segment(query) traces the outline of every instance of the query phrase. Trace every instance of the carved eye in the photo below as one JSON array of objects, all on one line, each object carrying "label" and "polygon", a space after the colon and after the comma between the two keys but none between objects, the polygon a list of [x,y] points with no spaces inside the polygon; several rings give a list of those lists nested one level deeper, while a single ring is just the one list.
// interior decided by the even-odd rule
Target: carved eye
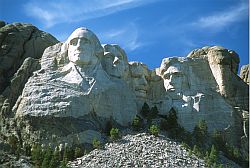
[{"label": "carved eye", "polygon": [[167,73],[163,75],[163,79],[169,79],[170,78],[170,74]]},{"label": "carved eye", "polygon": [[76,46],[78,41],[79,40],[75,38],[70,41],[70,45]]}]

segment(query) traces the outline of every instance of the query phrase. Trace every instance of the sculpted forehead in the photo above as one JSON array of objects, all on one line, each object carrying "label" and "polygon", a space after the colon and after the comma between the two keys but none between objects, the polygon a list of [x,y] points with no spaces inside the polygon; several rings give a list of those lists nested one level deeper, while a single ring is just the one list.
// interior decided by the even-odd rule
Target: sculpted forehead
[{"label": "sculpted forehead", "polygon": [[119,45],[115,44],[104,44],[103,47],[105,52],[109,52],[113,54],[114,56],[119,58],[120,59],[124,60],[124,61],[128,62],[126,53],[125,52]]},{"label": "sculpted forehead", "polygon": [[180,65],[173,65],[169,66],[165,73],[181,73],[182,71]]},{"label": "sculpted forehead", "polygon": [[144,75],[145,76],[149,76],[149,73],[146,65],[145,65],[141,63],[134,62],[130,63],[130,68],[132,77],[136,77]]},{"label": "sculpted forehead", "polygon": [[79,28],[77,29],[69,36],[68,40],[70,40],[76,38],[85,38],[91,40],[91,39],[95,40],[98,38],[94,35],[95,34],[86,28]]}]

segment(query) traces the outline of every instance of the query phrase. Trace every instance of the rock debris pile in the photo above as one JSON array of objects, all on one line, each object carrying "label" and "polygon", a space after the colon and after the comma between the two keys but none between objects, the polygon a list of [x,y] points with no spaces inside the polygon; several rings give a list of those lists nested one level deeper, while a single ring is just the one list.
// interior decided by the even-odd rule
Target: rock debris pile
[{"label": "rock debris pile", "polygon": [[178,143],[167,138],[163,136],[157,137],[144,133],[134,135],[127,135],[117,142],[111,143],[106,144],[103,149],[96,149],[88,154],[69,163],[69,167],[96,167],[94,168],[101,167],[160,167],[204,167],[205,165],[204,160],[199,159],[193,155],[191,156],[188,155],[188,151]]}]

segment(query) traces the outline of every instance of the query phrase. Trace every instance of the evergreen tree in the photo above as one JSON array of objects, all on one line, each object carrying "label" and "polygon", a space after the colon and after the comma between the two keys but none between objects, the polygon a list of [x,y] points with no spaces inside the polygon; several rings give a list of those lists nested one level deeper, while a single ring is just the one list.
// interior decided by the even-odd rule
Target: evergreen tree
[{"label": "evergreen tree", "polygon": [[35,164],[36,165],[39,167],[41,166],[43,159],[43,154],[42,149],[40,144],[36,144],[34,145],[33,146],[31,152],[31,158],[32,160]]},{"label": "evergreen tree", "polygon": [[149,118],[152,119],[156,118],[159,112],[156,106],[152,107],[150,111]]},{"label": "evergreen tree", "polygon": [[226,144],[222,136],[222,133],[220,131],[216,130],[212,133],[212,139],[213,143],[217,149],[219,149],[223,151],[225,150],[225,144]]},{"label": "evergreen tree", "polygon": [[50,164],[50,162],[52,158],[53,153],[50,147],[49,147],[43,152],[45,153],[43,158],[42,165],[41,167],[44,168],[48,168]]},{"label": "evergreen tree", "polygon": [[112,140],[116,140],[119,139],[119,129],[117,128],[112,128],[110,132],[110,136]]},{"label": "evergreen tree", "polygon": [[67,163],[69,159],[67,158],[71,157],[69,155],[69,148],[66,146],[64,149],[63,158],[62,162],[61,160],[60,168],[67,168]]},{"label": "evergreen tree", "polygon": [[83,154],[83,153],[80,147],[76,147],[75,150],[74,157],[77,158],[82,156]]},{"label": "evergreen tree", "polygon": [[92,142],[93,148],[98,149],[102,148],[101,147],[101,142],[96,138],[94,138]]},{"label": "evergreen tree", "polygon": [[65,158],[66,158],[68,162],[69,161],[74,159],[74,150],[71,148],[67,146],[64,148],[63,160]]},{"label": "evergreen tree", "polygon": [[207,137],[208,136],[207,125],[205,120],[200,120],[198,124],[198,125],[195,126],[193,131],[193,135],[195,138],[197,144],[201,146],[203,144],[204,144]]},{"label": "evergreen tree", "polygon": [[53,153],[52,158],[49,164],[49,168],[55,168],[59,166],[60,158],[60,153],[58,149],[59,148],[55,148],[54,152]]},{"label": "evergreen tree", "polygon": [[173,109],[175,108],[171,108],[167,117],[167,121],[168,129],[167,127],[168,130],[174,128],[178,127],[178,123],[177,119],[178,121],[177,112]]},{"label": "evergreen tree", "polygon": [[139,130],[142,126],[142,124],[141,117],[140,119],[137,115],[133,120],[132,122],[132,126],[135,130]]},{"label": "evergreen tree", "polygon": [[60,168],[69,168],[67,166],[67,162],[68,162],[67,158],[65,158],[61,161]]},{"label": "evergreen tree", "polygon": [[16,153],[17,154],[16,152],[18,147],[18,138],[16,136],[12,135],[9,137],[8,138],[8,143],[11,147],[11,151],[12,153]]},{"label": "evergreen tree", "polygon": [[202,154],[199,147],[196,145],[195,144],[193,148],[193,152],[197,157],[201,157],[202,155]]},{"label": "evergreen tree", "polygon": [[145,102],[142,107],[141,111],[140,112],[143,117],[147,119],[148,119],[150,111],[150,109],[149,105]]},{"label": "evergreen tree", "polygon": [[218,153],[214,145],[212,145],[209,157],[210,162],[212,163],[216,163],[218,157]]},{"label": "evergreen tree", "polygon": [[149,130],[152,135],[157,136],[158,136],[159,132],[159,128],[155,125],[151,125],[153,126],[150,126]]}]

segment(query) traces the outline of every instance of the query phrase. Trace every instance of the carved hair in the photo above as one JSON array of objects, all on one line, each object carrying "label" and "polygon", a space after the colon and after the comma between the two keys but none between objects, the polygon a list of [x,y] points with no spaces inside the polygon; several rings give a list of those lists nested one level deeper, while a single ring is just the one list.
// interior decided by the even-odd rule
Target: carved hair
[{"label": "carved hair", "polygon": [[95,56],[97,56],[99,58],[103,56],[103,49],[98,38],[97,37],[93,32],[88,29],[84,27],[79,27],[81,28],[76,29],[63,44],[61,48],[61,52],[60,56],[62,60],[63,59],[65,63],[69,62],[68,57],[68,51],[69,45],[71,40],[76,37],[79,36],[79,32],[82,32],[84,36],[83,37],[91,41],[95,47]]}]

